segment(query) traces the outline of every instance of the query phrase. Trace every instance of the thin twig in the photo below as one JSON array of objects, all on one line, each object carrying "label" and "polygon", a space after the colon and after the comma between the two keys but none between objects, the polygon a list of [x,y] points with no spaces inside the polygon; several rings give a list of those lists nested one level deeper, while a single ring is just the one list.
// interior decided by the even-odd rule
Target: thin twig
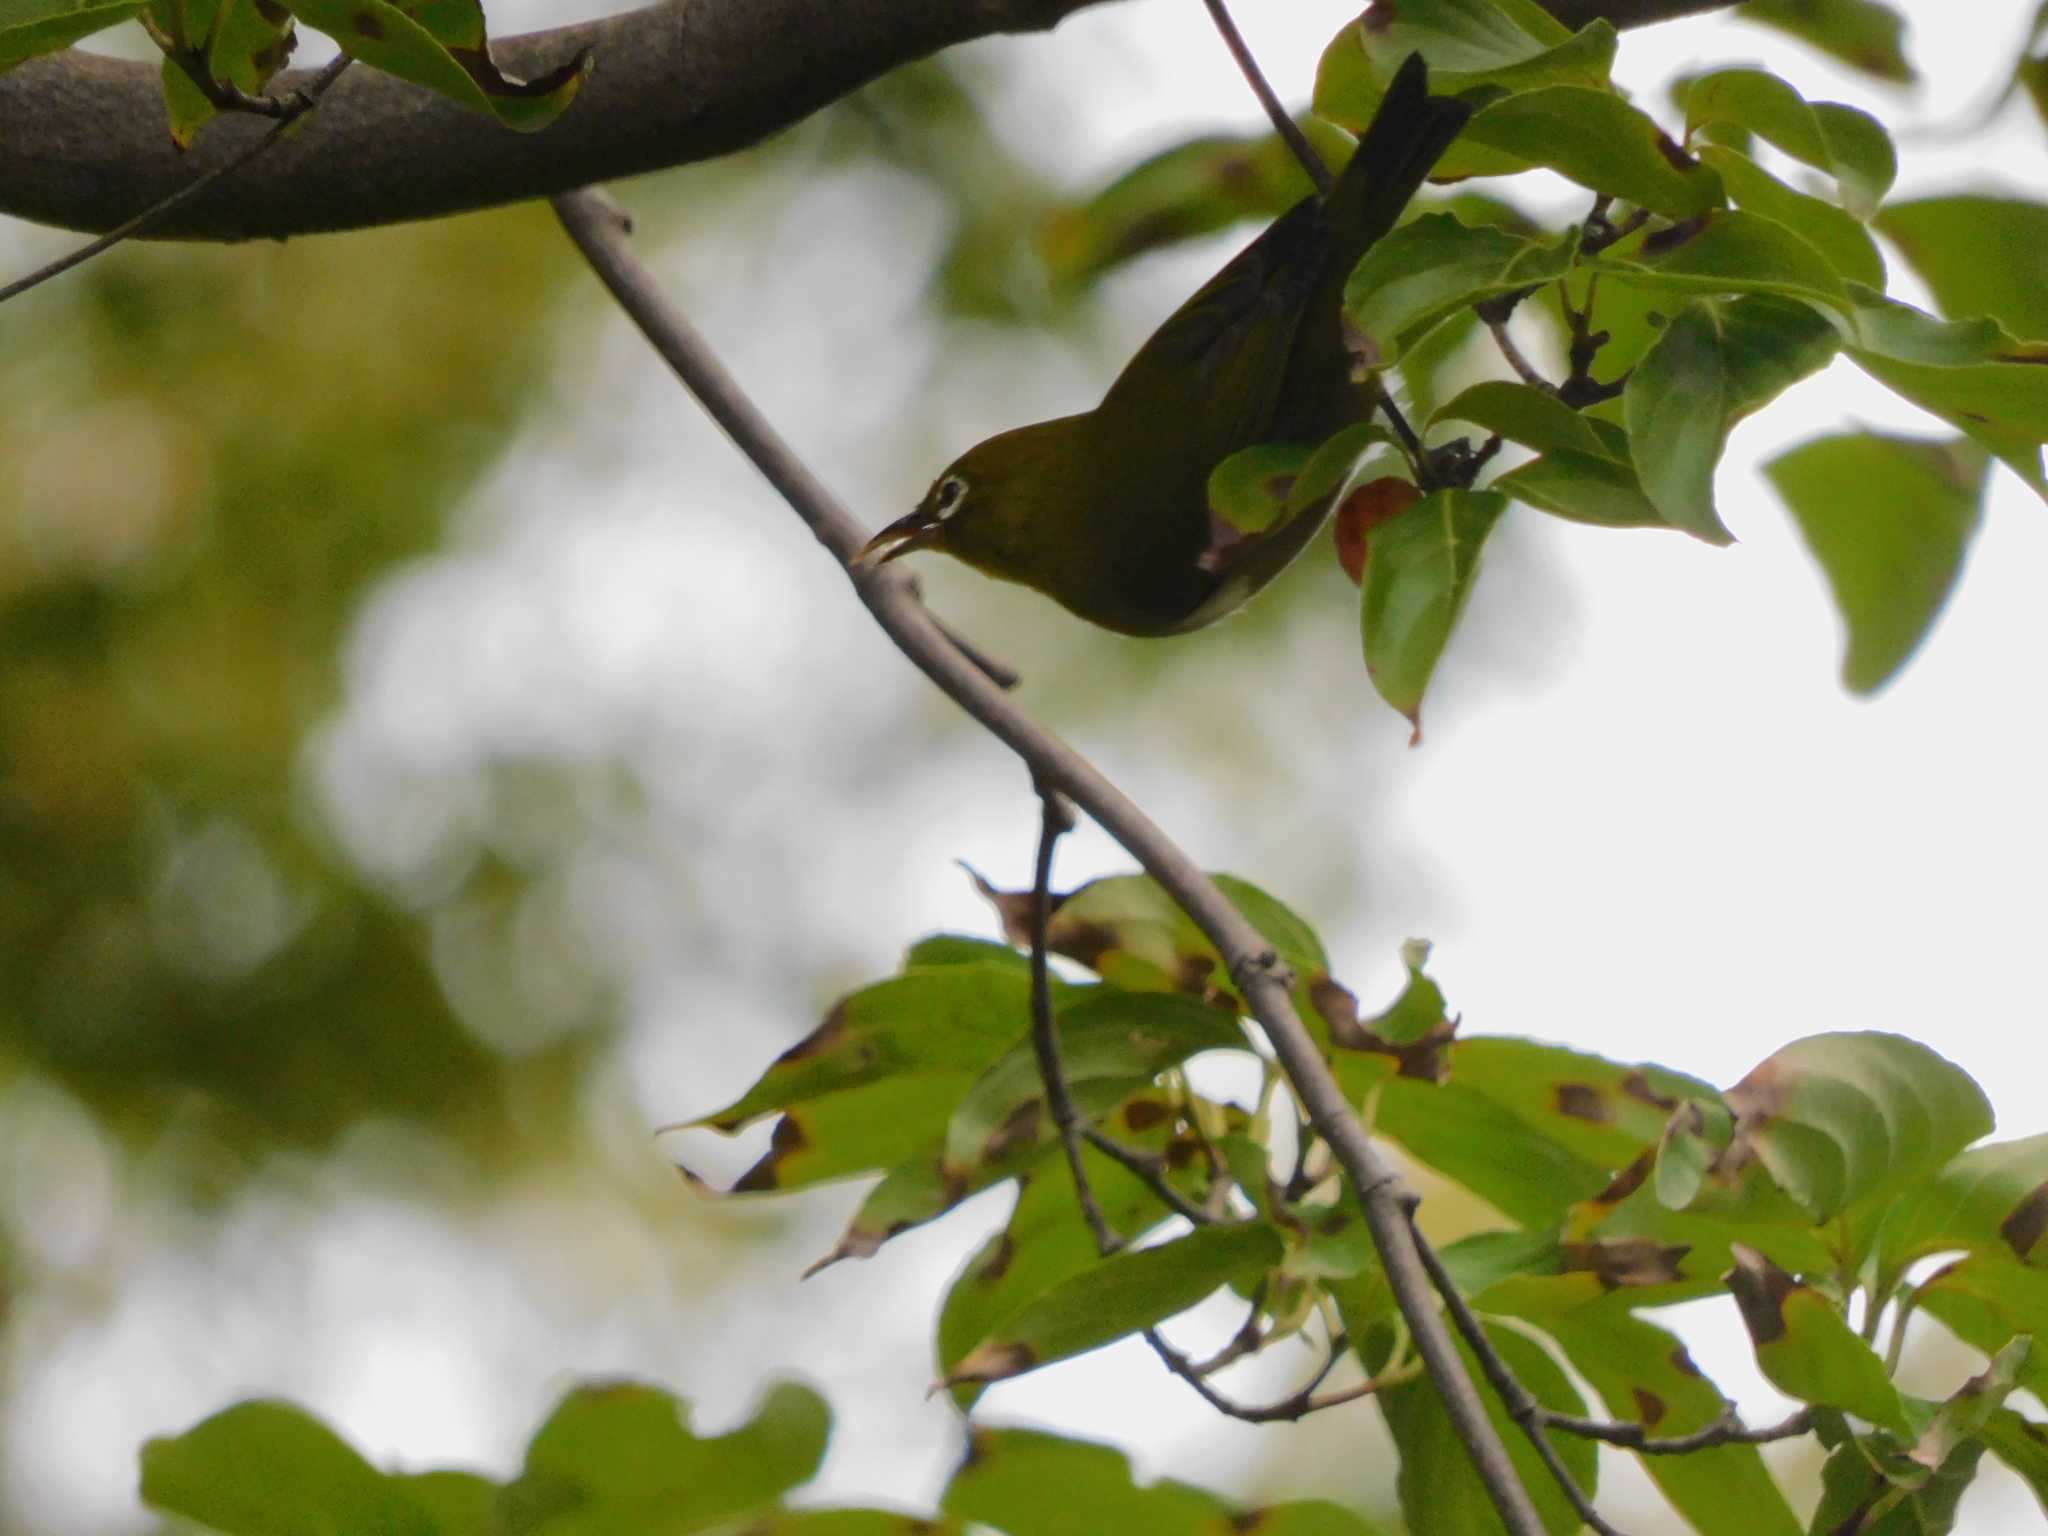
[{"label": "thin twig", "polygon": [[1334,176],[1318,152],[1279,100],[1231,16],[1225,0],[1204,0],[1214,24],[1250,87],[1278,133],[1314,183],[1320,196],[1328,198],[1334,186]]},{"label": "thin twig", "polygon": [[1144,1336],[1168,1370],[1192,1387],[1213,1409],[1229,1417],[1249,1423],[1290,1422],[1373,1394],[1385,1388],[1412,1379],[1413,1372],[1389,1373],[1318,1397],[1316,1391],[1341,1359],[1347,1345],[1342,1339],[1334,1340],[1322,1365],[1305,1385],[1289,1396],[1271,1404],[1246,1406],[1233,1400],[1206,1380],[1207,1372],[1164,1340],[1156,1329],[1145,1329]]},{"label": "thin twig", "polygon": [[1516,1377],[1491,1342],[1482,1325],[1431,1245],[1417,1232],[1418,1253],[1459,1332],[1474,1355],[1508,1415],[1516,1421],[1584,1523],[1602,1536],[1621,1536],[1620,1532],[1601,1516],[1545,1434],[1547,1411]]},{"label": "thin twig", "polygon": [[229,159],[104,234],[39,269],[0,287],[0,304],[69,271],[143,231],[164,216],[261,155],[311,109],[351,62],[350,56],[343,53],[286,98],[262,98],[279,101],[280,109],[274,126]]},{"label": "thin twig", "polygon": [[1094,1127],[1083,1124],[1080,1129],[1080,1137],[1101,1153],[1120,1164],[1146,1184],[1153,1194],[1177,1214],[1198,1226],[1216,1224],[1219,1218],[1215,1214],[1191,1201],[1172,1186],[1165,1176],[1162,1160],[1125,1146]]},{"label": "thin twig", "polygon": [[1266,1331],[1261,1327],[1266,1297],[1269,1291],[1268,1277],[1263,1277],[1253,1291],[1245,1320],[1233,1336],[1216,1354],[1191,1366],[1196,1374],[1205,1379],[1241,1359],[1256,1353],[1268,1342]]},{"label": "thin twig", "polygon": [[1507,320],[1491,318],[1484,306],[1480,306],[1480,317],[1490,332],[1501,355],[1521,381],[1548,394],[1556,394],[1556,387],[1537,370],[1522,351],[1510,332]]},{"label": "thin twig", "polygon": [[1602,1421],[1543,1410],[1543,1417],[1548,1427],[1647,1455],[1682,1455],[1727,1444],[1760,1445],[1804,1435],[1812,1429],[1814,1413],[1810,1408],[1801,1409],[1779,1423],[1757,1429],[1744,1428],[1732,1404],[1715,1421],[1695,1432],[1682,1436],[1651,1438],[1641,1423]]},{"label": "thin twig", "polygon": [[1048,1111],[1060,1140],[1083,1215],[1104,1256],[1123,1247],[1123,1239],[1110,1226],[1096,1197],[1082,1161],[1083,1121],[1074,1103],[1063,1066],[1057,1026],[1050,999],[1047,935],[1051,912],[1050,871],[1057,840],[1074,825],[1074,815],[1064,796],[1041,780],[1035,784],[1041,801],[1041,827],[1032,890],[1030,967],[1032,1039]]},{"label": "thin twig", "polygon": [[[1195,862],[1098,769],[1023,710],[958,652],[913,599],[893,566],[851,574],[858,597],[905,656],[964,710],[1023,760],[1041,780],[1065,793],[1136,859],[1215,946],[1303,1104],[1360,1200],[1394,1297],[1453,1426],[1511,1536],[1542,1536],[1543,1527],[1431,1296],[1401,1180],[1374,1145],[1293,1004],[1289,974],[1273,949]],[[568,232],[613,296],[706,409],[844,567],[867,541],[864,528],[799,459],[732,379],[693,327],[674,309],[630,250],[616,206],[588,192],[559,196],[553,203]]]}]

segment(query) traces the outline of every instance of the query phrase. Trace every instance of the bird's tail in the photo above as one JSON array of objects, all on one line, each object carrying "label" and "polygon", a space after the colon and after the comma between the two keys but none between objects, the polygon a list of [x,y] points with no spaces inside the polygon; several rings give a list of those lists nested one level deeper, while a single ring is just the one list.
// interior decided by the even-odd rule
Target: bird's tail
[{"label": "bird's tail", "polygon": [[1397,72],[1373,120],[1325,202],[1324,215],[1342,247],[1358,255],[1393,228],[1401,214],[1470,117],[1472,108],[1460,99],[1429,95],[1427,69],[1419,53],[1411,53]]}]

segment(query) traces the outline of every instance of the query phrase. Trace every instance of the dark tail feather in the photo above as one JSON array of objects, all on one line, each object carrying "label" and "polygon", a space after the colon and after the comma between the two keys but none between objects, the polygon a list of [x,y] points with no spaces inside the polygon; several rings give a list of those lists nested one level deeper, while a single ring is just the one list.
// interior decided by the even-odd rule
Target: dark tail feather
[{"label": "dark tail feather", "polygon": [[1339,246],[1361,253],[1390,230],[1470,117],[1472,109],[1459,99],[1429,95],[1427,69],[1419,53],[1411,53],[1397,72],[1373,120],[1353,156],[1340,175],[1324,206],[1326,219],[1337,232]]}]

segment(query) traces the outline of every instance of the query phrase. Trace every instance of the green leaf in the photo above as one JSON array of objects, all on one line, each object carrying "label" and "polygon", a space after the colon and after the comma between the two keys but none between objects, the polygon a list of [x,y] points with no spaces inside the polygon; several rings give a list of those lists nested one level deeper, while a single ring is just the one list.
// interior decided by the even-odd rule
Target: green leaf
[{"label": "green leaf", "polygon": [[[945,1296],[937,1322],[935,1349],[940,1375],[948,1377],[966,1354],[1039,1297],[1100,1261],[1095,1237],[1079,1208],[1072,1180],[1063,1162],[1047,1161],[1019,1179],[1019,1195],[1008,1222],[964,1266]],[[1134,1239],[1158,1224],[1168,1212],[1155,1194],[1133,1174],[1091,1147],[1083,1146],[1083,1164],[1105,1220],[1117,1234]],[[982,1386],[966,1382],[951,1389],[955,1401],[964,1411],[981,1394]]]},{"label": "green leaf", "polygon": [[60,51],[77,41],[137,16],[147,7],[144,0],[0,0],[0,71],[8,70],[28,59]]},{"label": "green leaf", "polygon": [[1778,296],[1827,305],[1848,316],[1855,304],[1843,279],[1810,242],[1775,220],[1739,210],[1714,212],[1673,238],[1654,244],[1645,241],[1629,254],[1604,253],[1591,263],[1595,268],[1632,284],[1664,292],[1716,295],[1741,293]]},{"label": "green leaf", "polygon": [[1945,314],[1962,319],[1988,315],[2016,337],[2048,339],[2048,205],[2028,200],[1981,195],[1955,195],[1890,204],[1876,217],[1876,227],[1897,246]]},{"label": "green leaf", "polygon": [[[1949,1264],[1918,1286],[1912,1293],[1913,1303],[1967,1343],[1988,1354],[1996,1353],[2017,1337],[2048,1338],[2048,1273],[1993,1253],[1981,1253]],[[2023,1367],[2022,1383],[2038,1397],[2048,1400],[2048,1364],[2038,1350]]]},{"label": "green leaf", "polygon": [[1995,1455],[2026,1482],[2042,1505],[2044,1513],[2048,1513],[2048,1427],[2032,1422],[2010,1408],[2001,1408],[1991,1415],[1981,1432],[1984,1442]]},{"label": "green leaf", "polygon": [[1882,290],[1887,282],[1886,266],[1876,244],[1863,224],[1833,204],[1794,189],[1766,171],[1745,153],[1727,146],[1707,143],[1698,149],[1699,158],[1719,174],[1732,199],[1741,209],[1779,223],[1819,253],[1840,278]]},{"label": "green leaf", "polygon": [[1949,323],[1865,290],[1855,290],[1859,306],[1846,335],[1852,360],[1883,384],[1987,446],[2041,496],[2048,501],[2048,476],[2043,476],[2041,446],[2048,441],[2048,344],[2018,342],[1992,319]]},{"label": "green leaf", "polygon": [[1493,379],[1469,387],[1441,407],[1429,418],[1432,426],[1447,420],[1470,422],[1511,441],[1539,450],[1559,449],[1601,456],[1606,450],[1601,437],[1585,417],[1547,391],[1525,383]]},{"label": "green leaf", "polygon": [[1844,206],[1856,217],[1868,220],[1897,176],[1896,150],[1882,125],[1868,114],[1838,103],[1809,103],[1787,82],[1760,69],[1736,68],[1710,72],[1692,79],[1685,99],[1688,135],[1714,123],[1730,123],[1753,133],[1791,157],[1836,179]]},{"label": "green leaf", "polygon": [[[1037,231],[1036,247],[1055,292],[1072,293],[1140,254],[1221,230],[1246,219],[1272,219],[1315,190],[1292,150],[1274,133],[1248,136],[1212,135],[1190,140],[1146,159],[1083,202],[1051,212]],[[1349,140],[1314,117],[1303,117],[1300,125],[1329,164],[1340,164],[1350,150]]]},{"label": "green leaf", "polygon": [[187,69],[167,54],[160,67],[160,83],[163,91],[170,134],[175,144],[182,150],[191,148],[200,129],[218,113],[216,107],[193,80]]},{"label": "green leaf", "polygon": [[1542,1042],[1505,1037],[1483,1036],[1460,1039],[1450,1050],[1451,1081],[1477,1091],[1510,1111],[1524,1124],[1588,1162],[1608,1170],[1621,1169],[1658,1144],[1667,1121],[1681,1104],[1698,1098],[1718,1104],[1719,1094],[1705,1082],[1658,1066],[1626,1064]]},{"label": "green leaf", "polygon": [[385,0],[289,0],[290,9],[299,19],[332,37],[345,52],[377,69],[439,93],[467,107],[491,115],[504,126],[526,133],[545,128],[570,104],[590,69],[587,50],[532,80],[516,80],[501,73],[488,55],[482,9],[476,0],[431,0],[410,6]]},{"label": "green leaf", "polygon": [[[1523,1123],[1511,1111],[1477,1091],[1454,1081],[1443,1085],[1397,1075],[1379,1086],[1374,1127],[1417,1159],[1480,1197],[1509,1217],[1533,1228],[1556,1223],[1568,1208],[1599,1193],[1609,1182],[1609,1173]],[[1339,1081],[1350,1082],[1339,1053]]]},{"label": "green leaf", "polygon": [[1940,1472],[1957,1448],[1980,1437],[1988,1422],[2020,1384],[2034,1346],[2030,1338],[2016,1338],[1997,1352],[1987,1367],[1939,1405],[1930,1422],[1905,1456],[1906,1468],[1887,1471],[1892,1480],[1918,1487]]},{"label": "green leaf", "polygon": [[1887,1272],[1895,1275],[1919,1258],[1951,1250],[1998,1254],[2048,1271],[2048,1134],[1976,1147],[1951,1159],[1933,1178],[1913,1180],[1889,1205],[1879,1234],[1877,1256]]},{"label": "green leaf", "polygon": [[1725,196],[1716,172],[1696,161],[1648,116],[1608,90],[1560,84],[1509,96],[1477,112],[1464,131],[1466,142],[1493,151],[1506,169],[1548,168],[1594,192],[1609,195],[1673,219],[1691,219],[1722,205]]},{"label": "green leaf", "polygon": [[1432,493],[1408,511],[1374,528],[1370,536],[1370,555],[1362,588],[1362,628],[1366,668],[1379,695],[1411,721],[1419,740],[1421,706],[1425,692],[1476,578],[1483,543],[1506,507],[1508,498],[1497,493],[1448,490]]},{"label": "green leaf", "polygon": [[980,1341],[958,1361],[946,1378],[947,1384],[1003,1380],[1103,1346],[1185,1310],[1227,1283],[1271,1269],[1282,1258],[1282,1242],[1272,1228],[1260,1221],[1202,1228],[1156,1247],[1121,1252],[1050,1288]]},{"label": "green leaf", "polygon": [[[1088,967],[1113,985],[1131,991],[1173,991],[1242,1012],[1242,997],[1217,951],[1172,898],[1148,876],[1104,877],[1057,897],[1046,934],[1049,949]],[[1295,999],[1305,1021],[1320,1034],[1355,1021],[1355,1000],[1330,977],[1327,957],[1313,928],[1283,903],[1251,883],[1218,872],[1210,878],[1296,975]],[[993,902],[1013,942],[1029,944],[1027,892],[1001,892],[984,884],[983,893]]]},{"label": "green leaf", "polygon": [[1817,1222],[1825,1221],[1851,1204],[1927,1176],[1992,1128],[1991,1110],[1982,1092],[1964,1072],[1918,1041],[1876,1031],[1815,1035],[1788,1044],[1746,1075],[1724,1098],[1738,1118],[1737,1140]]},{"label": "green leaf", "polygon": [[1570,450],[1554,450],[1493,479],[1489,488],[1559,518],[1592,526],[1618,528],[1670,528],[1674,526],[1645,495],[1634,466],[1602,456]]},{"label": "green leaf", "polygon": [[1809,550],[1825,574],[1847,634],[1841,673],[1851,692],[1870,694],[1892,678],[1922,642],[1948,599],[1980,521],[1990,455],[1968,439],[1946,442],[1858,433],[1820,439],[1793,449],[1765,466],[1766,475],[1788,506]]},{"label": "green leaf", "polygon": [[[1716,1421],[1726,1408],[1722,1392],[1697,1369],[1678,1337],[1613,1306],[1595,1306],[1541,1316],[1540,1321],[1617,1421],[1640,1422],[1650,1435],[1667,1438],[1693,1433]],[[1754,1446],[1725,1444],[1682,1455],[1644,1455],[1637,1460],[1687,1523],[1702,1536],[1798,1536],[1802,1525]]]},{"label": "green leaf", "polygon": [[[1426,1377],[1375,1394],[1401,1455],[1397,1487],[1408,1529],[1415,1536],[1479,1536],[1502,1528],[1432,1382]],[[1482,1391],[1488,1414],[1547,1530],[1561,1536],[1581,1530],[1580,1519],[1520,1429],[1507,1419],[1494,1393]],[[1488,1326],[1488,1338],[1519,1381],[1545,1408],[1582,1417],[1586,1406],[1566,1374],[1540,1345],[1519,1331]],[[1581,1488],[1591,1495],[1597,1488],[1597,1446],[1590,1440],[1551,1430],[1550,1443]],[[1468,1372],[1479,1380],[1470,1350],[1457,1341]]]},{"label": "green leaf", "polygon": [[1755,296],[1730,301],[1696,300],[1672,320],[1628,381],[1624,402],[1632,456],[1645,493],[1670,523],[1712,544],[1732,542],[1713,505],[1713,475],[1730,430],[1739,420],[1826,364],[1839,346],[1834,330],[1807,306],[1780,298]]},{"label": "green leaf", "polygon": [[[1202,1051],[1249,1047],[1235,1016],[1175,994],[1127,993],[1102,986],[1059,1014],[1057,1022],[1064,1071],[1078,1107],[1091,1118],[1105,1114],[1163,1071]],[[988,1067],[962,1100],[947,1126],[944,1169],[949,1178],[966,1179],[983,1163],[999,1162],[1013,1145],[1026,1139],[1049,1148],[1056,1136],[1043,1101],[1043,1085],[1034,1045],[1025,1039]]]},{"label": "green leaf", "polygon": [[1806,1403],[1841,1409],[1904,1435],[1909,1433],[1904,1406],[1882,1363],[1870,1346],[1851,1329],[1837,1307],[1816,1288],[1798,1284],[1794,1277],[1753,1249],[1738,1243],[1733,1249],[1735,1265],[1727,1277],[1765,1378],[1788,1395]]},{"label": "green leaf", "polygon": [[1537,285],[1562,275],[1571,266],[1575,235],[1547,245],[1495,226],[1469,227],[1447,212],[1420,216],[1377,241],[1350,276],[1345,291],[1347,345],[1366,367],[1385,368],[1439,324],[1483,299]]},{"label": "green leaf", "polygon": [[668,1129],[708,1128],[729,1134],[765,1114],[782,1113],[770,1153],[732,1187],[735,1194],[783,1189],[891,1166],[939,1134],[971,1082],[1028,1029],[1028,981],[1017,967],[983,963],[914,970],[851,994],[837,1004],[817,1030],[781,1055],[746,1094],[719,1110]]},{"label": "green leaf", "polygon": [[1256,1531],[1261,1536],[1378,1536],[1379,1528],[1341,1507],[1323,1501],[1304,1501],[1240,1511],[1210,1492],[1166,1479],[1141,1487],[1134,1480],[1127,1456],[1117,1448],[1025,1429],[977,1429],[942,1499],[943,1508],[957,1519],[1014,1536],[1096,1536],[1107,1531],[1133,1536],[1229,1536]]},{"label": "green leaf", "polygon": [[318,1419],[289,1404],[257,1401],[238,1404],[212,1416],[179,1437],[147,1441],[141,1452],[141,1496],[150,1506],[231,1536],[325,1536],[336,1531],[376,1531],[382,1536],[439,1536],[443,1529],[436,1515],[437,1498],[423,1497],[403,1479],[382,1475]]},{"label": "green leaf", "polygon": [[782,1494],[812,1478],[822,1461],[830,1431],[830,1411],[809,1388],[786,1383],[770,1389],[753,1420],[726,1435],[699,1439],[688,1428],[688,1405],[652,1385],[621,1382],[580,1387],[568,1394],[529,1444],[520,1478],[506,1488],[504,1504],[513,1530],[545,1530],[548,1536],[609,1536],[613,1532],[652,1530],[678,1534],[698,1530],[774,1505]]},{"label": "green leaf", "polygon": [[1810,1528],[1819,1533],[1849,1532],[1859,1536],[1945,1536],[1955,1528],[1956,1507],[1972,1479],[1985,1448],[1980,1442],[1959,1447],[1935,1478],[1916,1491],[1901,1487],[1883,1476],[1877,1463],[1895,1449],[1896,1441],[1883,1433],[1846,1441],[1830,1454],[1822,1469],[1822,1495]]},{"label": "green leaf", "polygon": [[1286,519],[1291,493],[1314,451],[1308,444],[1256,444],[1231,454],[1216,466],[1209,478],[1208,497],[1211,514],[1240,538],[1262,534]]},{"label": "green leaf", "polygon": [[1902,84],[1914,81],[1917,75],[1902,50],[1905,18],[1882,0],[1748,0],[1747,4],[1730,13],[1735,19],[1765,25],[1786,33],[1851,66],[1880,79]]}]

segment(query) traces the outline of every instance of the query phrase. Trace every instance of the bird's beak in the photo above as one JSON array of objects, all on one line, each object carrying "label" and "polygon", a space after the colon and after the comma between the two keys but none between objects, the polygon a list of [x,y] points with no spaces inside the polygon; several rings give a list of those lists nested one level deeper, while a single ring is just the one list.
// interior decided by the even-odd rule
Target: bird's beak
[{"label": "bird's beak", "polygon": [[853,569],[859,573],[872,570],[908,552],[929,546],[935,540],[943,525],[921,508],[882,529],[857,553],[852,562]]}]

